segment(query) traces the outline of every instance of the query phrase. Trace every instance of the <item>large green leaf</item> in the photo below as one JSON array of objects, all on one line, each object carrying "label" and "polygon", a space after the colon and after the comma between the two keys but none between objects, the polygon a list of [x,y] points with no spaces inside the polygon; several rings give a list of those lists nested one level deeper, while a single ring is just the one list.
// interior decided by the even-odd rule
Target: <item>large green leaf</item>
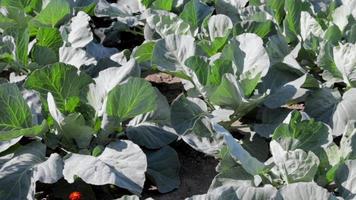
[{"label": "large green leaf", "polygon": [[48,128],[45,120],[41,125],[32,126],[32,114],[30,109],[25,101],[16,85],[7,83],[0,84],[0,107],[3,109],[0,109],[0,141],[6,141],[22,136],[35,136],[43,133],[47,131]]},{"label": "large green leaf", "polygon": [[129,139],[137,144],[145,147],[151,149],[157,149],[165,146],[177,139],[174,129],[170,127],[171,110],[167,101],[165,97],[156,89],[157,98],[156,105],[156,109],[148,113],[140,115],[136,117],[129,122],[126,130],[126,134]]},{"label": "large green leaf", "polygon": [[245,171],[254,176],[254,175],[258,175],[264,171],[266,167],[263,163],[259,161],[255,158],[250,155],[234,137],[225,129],[221,126],[215,123],[214,128],[218,134],[223,136],[224,137],[224,141],[228,148],[230,154],[233,159],[241,163],[241,165]]},{"label": "large green leaf", "polygon": [[344,81],[347,85],[352,87],[356,87],[356,54],[355,56],[356,48],[356,44],[347,43],[345,44],[341,44],[338,46],[333,48],[333,52],[335,63],[337,68],[341,73],[343,77]]},{"label": "large green leaf", "polygon": [[300,34],[302,38],[304,41],[308,39],[312,35],[323,38],[324,32],[321,27],[320,25],[317,21],[317,20],[312,17],[308,12],[302,11],[300,15]]},{"label": "large green leaf", "polygon": [[237,81],[235,76],[231,74],[225,74],[222,79],[220,84],[215,90],[210,93],[208,93],[209,95],[209,99],[212,103],[217,105],[229,107],[233,109],[237,109],[243,102],[244,100],[246,101],[244,97],[243,91],[240,84]]},{"label": "large green leaf", "polygon": [[28,62],[28,48],[29,50],[28,44],[30,40],[29,31],[28,33],[28,28],[18,28],[16,31],[16,52],[15,50],[17,61],[21,63],[22,65],[27,66]]},{"label": "large green leaf", "polygon": [[62,158],[57,154],[53,154],[46,160],[45,154],[46,146],[38,142],[34,142],[29,144],[18,149],[15,153],[11,160],[7,161],[0,169],[0,198],[5,200],[22,199],[35,199],[34,195],[36,190],[36,181],[49,184],[57,182],[62,177],[63,163]]},{"label": "large green leaf", "polygon": [[242,8],[246,6],[246,4],[250,1],[246,0],[216,0],[215,3],[216,10],[217,14],[224,14],[230,17],[231,20],[235,23],[240,20],[239,16],[239,12]]},{"label": "large green leaf", "polygon": [[356,188],[355,184],[356,176],[355,168],[356,164],[356,160],[348,160],[338,169],[335,182],[339,188],[342,197],[346,199],[354,199],[356,196]]},{"label": "large green leaf", "polygon": [[169,11],[172,9],[173,5],[173,0],[155,0],[152,5],[153,8],[158,9]]},{"label": "large green leaf", "polygon": [[308,118],[305,113],[301,113],[297,111],[294,111],[286,118],[287,120],[277,127],[273,134],[272,138],[278,142],[284,150],[292,150],[301,149],[305,151],[312,151],[318,153],[323,145],[328,144],[332,140],[330,131],[328,127],[324,123],[313,120]]},{"label": "large green leaf", "polygon": [[27,128],[31,126],[32,121],[32,117],[31,112],[29,108],[16,85],[12,84],[5,83],[0,85],[0,108],[1,106],[0,115],[0,130],[4,131],[22,128]]},{"label": "large green leaf", "polygon": [[305,111],[312,117],[316,119],[324,122],[328,124],[333,130],[333,135],[338,136],[342,134],[348,121],[356,119],[355,115],[356,111],[356,101],[354,97],[356,94],[356,89],[352,88],[346,91],[341,98],[340,95],[337,91],[333,91],[326,89],[322,89],[315,91],[311,95],[306,101],[306,107]]},{"label": "large green leaf", "polygon": [[288,42],[291,42],[297,39],[296,36],[299,35],[300,31],[300,23],[302,7],[303,4],[301,0],[285,0],[285,2],[284,7],[286,12],[286,16],[283,22],[284,30]]},{"label": "large green leaf", "polygon": [[36,44],[40,46],[52,48],[58,51],[58,50],[62,45],[63,43],[62,38],[58,29],[54,28],[43,27],[38,29],[36,37],[37,41],[37,43]]},{"label": "large green leaf", "polygon": [[218,38],[225,37],[228,35],[231,30],[233,26],[233,24],[230,18],[225,15],[219,14],[218,15],[214,15],[209,18],[208,25],[208,31],[210,40],[213,41]]},{"label": "large green leaf", "polygon": [[97,64],[97,60],[86,51],[80,48],[68,47],[64,47],[64,46],[59,49],[59,61],[67,64],[75,66],[78,70],[79,69],[84,65],[89,65],[93,64],[95,65]]},{"label": "large green leaf", "polygon": [[157,95],[154,89],[150,84],[150,83],[142,79],[138,78],[132,78],[125,83],[126,84],[119,85],[115,87],[109,92],[107,101],[106,110],[107,115],[111,117],[117,117],[121,122],[134,117],[138,115],[146,113],[151,111],[156,108],[156,103]]},{"label": "large green leaf", "polygon": [[185,4],[184,8],[180,15],[180,19],[181,18],[192,26],[193,29],[198,28],[206,17],[212,14],[213,10],[213,8],[208,6],[200,1],[201,0],[190,0],[189,2]]},{"label": "large green leaf", "polygon": [[355,120],[350,120],[352,121],[349,121],[345,128],[345,130],[342,136],[340,143],[340,152],[342,157],[346,159],[355,159],[356,157],[356,125]]},{"label": "large green leaf", "polygon": [[42,2],[43,1],[37,0],[20,0],[16,1],[10,0],[4,0],[2,1],[1,2],[1,6],[10,7],[10,6],[13,7],[23,10],[27,13],[31,13],[31,12],[40,10]]},{"label": "large green leaf", "polygon": [[335,197],[325,189],[317,185],[316,183],[312,182],[302,182],[298,183],[295,183],[287,185],[283,187],[278,191],[276,196],[276,200],[296,200],[294,199],[303,200],[311,200],[309,199],[318,200],[336,200],[336,197]]},{"label": "large green leaf", "polygon": [[12,130],[0,131],[0,141],[6,141],[23,136],[33,137],[41,135],[47,132],[48,130],[48,125],[46,120],[45,120],[41,123],[43,124],[33,126],[28,128],[17,128],[17,130],[14,126]]},{"label": "large green leaf", "polygon": [[189,198],[186,199],[189,200],[223,200],[227,199],[232,200],[257,200],[274,199],[277,191],[274,187],[270,185],[266,185],[263,187],[257,187],[246,185],[229,185],[225,186],[222,186],[212,190],[209,190],[208,194],[202,195],[195,195]]},{"label": "large green leaf", "polygon": [[153,54],[152,60],[152,64],[157,65],[159,70],[173,73],[177,73],[182,72],[189,75],[187,68],[184,64],[186,59],[194,55],[195,51],[194,38],[190,36],[178,35],[170,35],[163,39],[159,40],[156,44]]},{"label": "large green leaf", "polygon": [[285,104],[288,104],[288,102],[298,98],[305,94],[306,90],[301,88],[306,81],[307,75],[300,76],[299,72],[293,69],[287,65],[282,63],[279,63],[272,66],[265,77],[263,79],[259,92],[266,92],[270,89],[270,93],[266,99],[264,103],[267,107],[272,108],[277,108]]},{"label": "large green leaf", "polygon": [[231,59],[236,67],[236,73],[240,78],[240,80],[249,79],[253,79],[257,77],[264,77],[267,73],[270,66],[269,58],[267,52],[263,46],[263,42],[261,38],[255,34],[250,33],[246,33],[235,37],[231,39],[229,45],[226,46],[224,50],[225,56],[224,54],[225,59]]},{"label": "large green leaf", "polygon": [[48,92],[51,92],[57,105],[59,110],[63,112],[67,111],[72,112],[78,104],[80,100],[85,93],[88,86],[92,81],[91,77],[84,73],[77,70],[74,66],[68,65],[61,63],[56,63],[40,69],[34,71],[28,78],[25,83],[25,87],[29,89],[33,89],[37,91],[41,94],[42,99],[46,99]]},{"label": "large green leaf", "polygon": [[51,0],[47,5],[34,19],[43,24],[52,26],[53,27],[57,26],[66,16],[70,14],[70,7],[68,1],[64,0]]},{"label": "large green leaf", "polygon": [[313,181],[319,165],[319,160],[317,156],[312,152],[307,153],[302,150],[298,149],[293,151],[285,151],[277,142],[273,141],[270,143],[271,149],[271,154],[272,154],[275,166],[272,168],[272,172],[276,175],[280,177],[288,184],[295,182],[300,182],[305,181],[303,182]]},{"label": "large green leaf", "polygon": [[193,148],[204,153],[209,155],[216,156],[219,150],[223,144],[223,140],[222,136],[219,136],[213,128],[211,120],[206,116],[208,116],[207,109],[205,102],[198,98],[186,98],[185,96],[181,95],[173,102],[171,108],[172,110],[171,115],[172,125],[175,129],[178,134],[181,135],[182,139]]},{"label": "large green leaf", "polygon": [[[136,194],[140,194],[143,188],[143,185],[145,181],[145,172],[147,168],[147,164],[146,157],[142,150],[136,145],[130,141],[123,140],[110,143],[105,149],[100,156],[94,157],[89,155],[71,154],[70,157],[64,160],[64,166],[63,173],[64,177],[69,183],[73,183],[76,177],[80,177],[85,182],[89,184],[96,185],[114,184],[119,187],[127,189]],[[78,162],[79,159],[82,162]]]},{"label": "large green leaf", "polygon": [[[0,153],[7,150],[8,149],[12,146],[16,144],[17,142],[21,140],[22,137],[20,137],[6,141],[0,141]],[[0,167],[1,169],[1,165],[0,163]]]},{"label": "large green leaf", "polygon": [[147,42],[146,42],[136,48],[133,52],[133,57],[135,58],[136,62],[140,64],[146,62],[150,62],[152,59],[153,51],[155,46],[155,42],[151,41]]},{"label": "large green leaf", "polygon": [[166,146],[157,151],[147,152],[147,158],[148,166],[147,173],[149,178],[155,183],[158,188],[159,192],[164,193],[169,192],[179,187],[180,181],[179,176],[179,172],[180,166],[178,156],[174,149],[168,146]]},{"label": "large green leaf", "polygon": [[244,92],[241,85],[237,80],[235,76],[229,73],[223,75],[220,85],[208,91],[208,98],[213,104],[233,109],[239,118],[245,115],[254,108],[262,102],[265,98],[264,96],[254,97],[249,99],[245,97]]},{"label": "large green leaf", "polygon": [[174,13],[166,12],[162,12],[164,11],[157,13],[153,14],[147,18],[147,24],[149,28],[153,30],[157,33],[163,38],[171,34],[180,35],[192,35],[191,30],[189,23],[184,21],[175,14]]},{"label": "large green leaf", "polygon": [[207,26],[208,26],[206,31],[204,32],[207,32],[209,36],[209,40],[205,39],[199,40],[198,45],[207,55],[212,56],[222,49],[226,42],[233,26],[232,22],[229,17],[226,16],[221,14],[217,14],[219,15],[214,15],[209,18]]},{"label": "large green leaf", "polygon": [[[322,43],[320,46],[320,50],[317,59],[317,63],[320,67],[324,69],[323,76],[324,79],[328,81],[335,82],[342,82],[343,78],[343,76],[342,74],[337,67],[334,60],[333,50],[334,46],[331,43],[327,42],[326,43]],[[331,75],[331,79],[330,77]]]},{"label": "large green leaf", "polygon": [[76,15],[76,16],[71,19],[70,30],[69,34],[68,35],[68,42],[70,42],[72,47],[79,48],[84,47],[90,42],[93,40],[93,34],[89,25],[90,17],[90,16],[85,13],[81,11]]},{"label": "large green leaf", "polygon": [[100,71],[98,76],[94,79],[95,83],[91,83],[89,86],[89,90],[87,94],[87,98],[88,102],[96,111],[99,116],[102,116],[105,110],[104,102],[108,94],[116,85],[121,84],[125,82],[132,76],[140,76],[140,70],[135,64],[134,60],[132,59],[120,67],[111,67],[104,70]]},{"label": "large green leaf", "polygon": [[94,134],[94,130],[90,127],[85,124],[86,123],[84,117],[79,113],[72,113],[67,116],[65,116],[57,109],[56,104],[53,97],[51,93],[48,93],[47,99],[49,112],[56,123],[57,132],[57,136],[60,136],[61,144],[65,147],[71,150],[76,150],[75,145],[80,149],[84,149],[88,148],[92,138]]},{"label": "large green leaf", "polygon": [[183,95],[181,95],[172,103],[171,108],[171,113],[172,125],[179,135],[183,135],[185,134],[194,127],[195,123],[203,117],[208,115],[207,111],[207,107],[203,101],[199,99],[187,98]]}]

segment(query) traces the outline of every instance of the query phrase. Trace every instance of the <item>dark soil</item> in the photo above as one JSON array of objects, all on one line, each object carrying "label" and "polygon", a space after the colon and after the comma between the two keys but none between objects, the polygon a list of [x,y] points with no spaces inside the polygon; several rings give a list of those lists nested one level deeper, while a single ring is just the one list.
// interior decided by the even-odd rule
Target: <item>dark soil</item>
[{"label": "dark soil", "polygon": [[178,95],[179,95],[184,92],[184,89],[182,84],[181,83],[180,79],[164,73],[155,73],[157,74],[152,74],[148,75],[145,79],[151,82],[152,86],[156,87],[167,99],[170,104]]},{"label": "dark soil", "polygon": [[164,194],[160,194],[156,189],[152,187],[147,189],[143,193],[143,199],[150,197],[156,200],[182,200],[193,195],[202,194],[206,193],[212,181],[216,174],[215,168],[219,162],[211,157],[206,156],[202,153],[196,151],[190,147],[182,141],[176,142],[178,143],[171,145],[174,147],[178,154],[181,166],[180,175],[181,180],[181,184],[179,188],[169,193]]},{"label": "dark soil", "polygon": [[[147,188],[143,193],[143,199],[146,198],[151,197],[156,200],[181,200],[194,195],[206,193],[212,181],[216,174],[215,168],[219,162],[211,157],[209,157],[202,153],[198,152],[182,141],[178,141],[170,145],[177,151],[181,166],[180,174],[181,182],[179,188],[169,193],[163,194],[159,193],[156,188],[152,187]],[[147,76],[145,79],[151,82],[151,84],[157,88],[167,99],[170,104],[178,95],[180,95],[184,90],[179,78],[173,77],[167,74],[161,73],[155,73]]]}]

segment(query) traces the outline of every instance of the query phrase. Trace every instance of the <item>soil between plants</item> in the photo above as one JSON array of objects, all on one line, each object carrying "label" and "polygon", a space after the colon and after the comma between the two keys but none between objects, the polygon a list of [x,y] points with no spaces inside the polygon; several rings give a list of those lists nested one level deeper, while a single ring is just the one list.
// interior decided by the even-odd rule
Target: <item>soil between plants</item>
[{"label": "soil between plants", "polygon": [[[178,141],[170,145],[177,151],[181,167],[180,172],[180,179],[181,183],[178,189],[165,194],[160,194],[155,187],[150,187],[146,188],[142,195],[143,199],[151,197],[156,200],[181,200],[194,195],[206,193],[213,179],[217,173],[215,168],[219,162],[212,157],[210,157],[193,149],[183,141]],[[167,74],[161,73],[148,75],[145,79],[151,82],[151,84],[157,88],[167,99],[170,104],[171,102],[184,91],[183,87],[179,78],[173,77]]]},{"label": "soil between plants", "polygon": [[216,174],[215,168],[219,162],[211,157],[206,156],[202,153],[196,151],[182,141],[180,141],[175,143],[171,146],[177,151],[181,166],[180,173],[180,179],[181,183],[178,189],[171,192],[165,194],[161,194],[153,187],[146,188],[142,195],[143,199],[151,197],[156,200],[183,200],[188,197],[199,194],[203,194],[207,192],[210,185],[212,181]]}]

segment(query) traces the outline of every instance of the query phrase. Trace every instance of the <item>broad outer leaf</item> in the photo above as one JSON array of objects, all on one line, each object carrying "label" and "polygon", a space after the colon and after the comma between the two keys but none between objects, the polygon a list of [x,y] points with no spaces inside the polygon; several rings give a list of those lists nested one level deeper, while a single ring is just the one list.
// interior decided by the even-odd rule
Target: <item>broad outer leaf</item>
[{"label": "broad outer leaf", "polygon": [[171,108],[171,115],[172,125],[179,135],[183,135],[185,134],[194,127],[195,123],[202,118],[207,115],[207,108],[205,104],[202,100],[199,99],[187,98],[183,95],[181,95],[172,103]]},{"label": "broad outer leaf", "polygon": [[37,15],[35,19],[41,23],[47,25],[49,25],[53,27],[57,25],[63,18],[70,14],[70,8],[69,3],[65,0],[51,0],[43,10]]},{"label": "broad outer leaf", "polygon": [[230,17],[231,19],[234,23],[238,21],[239,19],[239,10],[240,10],[244,7],[245,7],[248,2],[248,0],[216,0],[215,5],[217,14],[224,14]]},{"label": "broad outer leaf", "polygon": [[0,86],[0,131],[4,131],[16,129],[27,128],[31,126],[32,120],[32,115],[30,110],[28,106],[23,98],[21,93],[15,84],[2,83]]},{"label": "broad outer leaf", "polygon": [[311,117],[319,121],[321,121],[328,124],[332,127],[332,117],[336,106],[340,100],[341,98],[340,93],[327,88],[321,88],[323,89],[314,90],[306,99],[305,108],[305,112]]},{"label": "broad outer leaf", "polygon": [[52,48],[56,50],[61,47],[63,43],[62,38],[58,29],[54,28],[42,27],[38,29],[36,36],[36,40],[37,40],[36,44],[37,44],[44,47]]},{"label": "broad outer leaf", "polygon": [[[16,144],[22,137],[20,137],[6,141],[0,141],[0,153],[8,149],[12,146]],[[1,168],[1,164],[0,166]]]},{"label": "broad outer leaf", "polygon": [[63,174],[65,179],[70,183],[74,183],[76,175],[89,184],[98,185],[113,184],[119,187],[127,189],[136,194],[140,194],[142,190],[145,179],[145,173],[147,166],[146,156],[139,147],[130,141],[122,140],[121,141],[113,142],[108,145],[100,156],[96,157],[78,154],[71,154],[69,158],[65,160]]},{"label": "broad outer leaf", "polygon": [[272,170],[275,174],[279,176],[287,183],[299,182],[303,181],[307,182],[309,181],[313,181],[319,165],[319,160],[317,156],[312,152],[307,153],[302,150],[298,149],[293,151],[285,151],[277,142],[273,141],[270,143],[271,149],[270,147],[271,151],[275,165],[276,165]]},{"label": "broad outer leaf", "polygon": [[336,200],[336,198],[325,189],[317,185],[316,183],[312,182],[302,182],[298,183],[295,183],[287,185],[278,190],[276,197],[276,200],[297,200],[295,199],[302,200],[311,200],[309,199],[317,200]]},{"label": "broad outer leaf", "polygon": [[109,116],[113,117],[117,117],[121,122],[128,119],[135,117],[135,116],[149,112],[156,108],[156,103],[157,95],[154,89],[150,84],[150,83],[143,79],[139,78],[132,78],[124,84],[118,85],[111,90],[108,95],[107,103],[106,108],[106,112]]},{"label": "broad outer leaf", "polygon": [[245,97],[244,92],[240,83],[234,75],[226,72],[222,78],[220,85],[216,87],[210,91],[208,91],[208,97],[211,102],[216,105],[229,108],[234,110],[238,117],[242,117],[254,108],[264,100],[265,96],[254,97],[249,99]]},{"label": "broad outer leaf", "polygon": [[267,52],[264,48],[262,39],[255,34],[249,33],[245,33],[231,39],[229,45],[226,46],[224,50],[225,55],[223,56],[227,59],[231,59],[236,67],[236,75],[240,76],[240,80],[246,79],[251,80],[260,77],[264,77],[267,73],[270,66],[269,58]]},{"label": "broad outer leaf", "polygon": [[160,12],[153,14],[148,17],[147,18],[147,24],[149,28],[153,30],[157,33],[163,38],[167,37],[167,36],[172,34],[177,35],[192,35],[191,30],[191,28],[188,22],[186,22],[180,18],[175,14],[170,12],[160,11]]},{"label": "broad outer leaf", "polygon": [[314,92],[306,101],[306,107],[305,111],[312,117],[324,122],[330,125],[333,130],[333,135],[338,136],[342,134],[347,123],[351,120],[356,120],[356,99],[354,98],[356,94],[356,89],[352,88],[347,91],[343,94],[342,99],[338,93],[338,92],[327,90],[329,89],[322,89]]},{"label": "broad outer leaf", "polygon": [[46,121],[43,122],[42,125],[38,125],[32,126],[32,114],[30,109],[24,99],[21,93],[15,84],[4,83],[0,85],[0,141],[6,141],[23,136],[34,136],[42,133],[46,131],[48,127]]},{"label": "broad outer leaf", "polygon": [[341,196],[345,198],[346,199],[354,199],[356,196],[356,187],[355,183],[356,177],[356,160],[348,160],[339,168],[335,177],[336,179],[335,181],[339,188],[341,193]]},{"label": "broad outer leaf", "polygon": [[157,186],[160,193],[164,193],[169,192],[179,187],[180,181],[179,173],[180,167],[178,156],[175,150],[168,146],[166,146],[157,151],[147,152],[147,157],[148,167],[147,172],[148,176]]},{"label": "broad outer leaf", "polygon": [[186,132],[182,137],[183,140],[189,145],[196,150],[204,153],[208,155],[216,157],[219,152],[219,150],[223,147],[224,143],[223,135],[217,134],[216,130],[214,130],[213,124],[209,118],[205,117],[198,120],[191,129]]},{"label": "broad outer leaf", "polygon": [[277,109],[273,109],[263,108],[264,109],[260,109],[259,113],[261,116],[261,123],[257,123],[253,125],[253,130],[258,134],[263,137],[268,138],[270,138],[275,130],[284,120],[288,115],[290,111],[291,110],[281,108]]},{"label": "broad outer leaf", "polygon": [[79,70],[81,66],[86,65],[97,64],[97,60],[92,56],[90,55],[84,50],[80,48],[68,47],[61,47],[59,50],[59,61],[67,64],[75,66]]},{"label": "broad outer leaf", "polygon": [[63,162],[61,157],[57,154],[53,154],[46,160],[45,156],[45,152],[46,146],[38,142],[34,142],[22,147],[16,151],[14,156],[1,167],[0,172],[0,198],[5,200],[22,199],[35,199],[34,195],[35,193],[36,181],[38,181],[49,184],[57,182],[62,176]]},{"label": "broad outer leaf", "polygon": [[157,66],[159,70],[174,73],[182,72],[186,74],[189,74],[184,63],[186,59],[194,55],[195,51],[194,38],[190,36],[186,35],[170,35],[163,39],[159,40],[156,44],[154,50],[152,60],[152,64]]},{"label": "broad outer leaf", "polygon": [[329,128],[324,123],[315,121],[316,120],[306,118],[305,120],[302,116],[307,114],[294,111],[287,116],[286,121],[278,126],[274,132],[272,138],[278,142],[285,150],[292,150],[301,149],[305,151],[312,151],[316,153],[320,151],[322,146],[328,144],[332,140]]},{"label": "broad outer leaf", "polygon": [[234,200],[259,200],[274,199],[277,189],[270,185],[266,185],[263,187],[257,187],[246,185],[233,185],[231,186],[222,186],[217,188],[213,190],[209,190],[208,194],[202,195],[195,195],[191,197],[186,199],[187,200],[227,200],[225,199]]},{"label": "broad outer leaf", "polygon": [[56,130],[59,137],[61,137],[61,142],[63,146],[69,149],[73,149],[76,146],[81,149],[87,149],[95,132],[92,128],[86,125],[84,117],[81,113],[72,113],[65,117],[57,108],[51,93],[48,93],[47,98],[49,112],[55,121],[57,128]]},{"label": "broad outer leaf", "polygon": [[125,195],[120,198],[115,200],[139,200],[140,199],[139,196],[133,195],[128,196],[130,195]]},{"label": "broad outer leaf", "polygon": [[95,9],[95,16],[100,17],[121,17],[130,16],[141,11],[142,7],[141,2],[140,0],[123,0],[113,3],[109,3],[105,0],[100,0],[97,5]]},{"label": "broad outer leaf", "polygon": [[341,45],[333,48],[333,53],[336,66],[341,73],[346,84],[352,87],[356,87],[356,44],[347,43],[345,44],[339,44]]},{"label": "broad outer leaf", "polygon": [[261,162],[259,161],[255,158],[250,155],[234,137],[225,129],[221,126],[215,123],[214,128],[218,134],[224,136],[225,143],[227,146],[230,152],[230,154],[235,160],[240,162],[245,171],[254,176],[254,175],[258,175],[260,173],[265,169],[265,165]]},{"label": "broad outer leaf", "polygon": [[28,78],[25,83],[25,88],[32,89],[38,91],[43,99],[47,99],[47,93],[51,92],[60,111],[65,111],[68,107],[73,99],[80,99],[83,93],[88,86],[92,81],[91,77],[84,73],[77,70],[74,66],[68,65],[61,63],[57,63],[34,71]]},{"label": "broad outer leaf", "polygon": [[308,75],[303,75],[301,76],[300,72],[287,65],[283,63],[277,63],[270,68],[266,76],[262,79],[262,83],[259,89],[259,93],[266,92],[270,89],[270,93],[266,99],[267,100],[263,103],[270,108],[277,108],[287,103],[291,100],[295,99],[305,94],[306,90],[301,88],[306,81]]},{"label": "broad outer leaf", "polygon": [[151,149],[157,149],[167,145],[177,139],[177,136],[174,129],[170,127],[171,125],[170,121],[171,116],[171,112],[170,107],[165,97],[156,89],[157,98],[156,105],[156,109],[148,113],[140,115],[131,120],[128,124],[126,130],[126,134],[129,139],[135,143],[141,146]]},{"label": "broad outer leaf", "polygon": [[181,18],[188,23],[194,28],[198,28],[206,17],[212,14],[212,13],[214,9],[201,2],[200,0],[190,0],[189,2],[185,4],[184,8],[180,15],[180,19]]},{"label": "broad outer leaf", "polygon": [[349,121],[345,128],[345,130],[342,136],[340,143],[340,148],[341,156],[346,159],[356,159],[356,121],[354,120],[350,120],[352,121]]},{"label": "broad outer leaf", "polygon": [[204,101],[198,98],[187,98],[181,95],[173,102],[171,107],[172,109],[171,115],[172,125],[176,132],[181,136],[183,140],[193,148],[197,150],[205,153],[209,155],[216,156],[221,148],[223,144],[223,140],[222,136],[218,135],[213,128],[211,120],[207,116],[207,107]]},{"label": "broad outer leaf", "polygon": [[98,77],[94,78],[95,83],[91,83],[89,86],[89,90],[87,96],[88,103],[94,108],[99,116],[101,116],[105,110],[104,103],[106,99],[107,95],[116,85],[121,84],[125,82],[132,76],[140,76],[140,71],[135,64],[135,61],[132,59],[120,67],[111,67],[107,69],[100,71]]},{"label": "broad outer leaf", "polygon": [[209,18],[208,25],[208,29],[210,40],[213,41],[217,38],[226,37],[229,32],[229,30],[231,30],[233,26],[232,22],[229,17],[225,16],[227,15],[217,14],[219,15],[214,15]]},{"label": "broad outer leaf", "polygon": [[89,25],[90,18],[89,14],[88,16],[85,12],[80,11],[76,16],[71,19],[70,29],[71,29],[70,33],[68,35],[68,40],[71,44],[72,47],[79,48],[84,47],[90,42],[93,40],[93,34]]},{"label": "broad outer leaf", "polygon": [[301,24],[300,30],[300,34],[302,38],[304,41],[306,40],[312,35],[319,37],[323,37],[324,32],[319,24],[308,12],[302,11],[300,15],[300,26]]},{"label": "broad outer leaf", "polygon": [[155,123],[149,122],[143,122],[136,125],[130,124],[128,125],[130,125],[126,130],[126,134],[130,140],[131,140],[137,144],[145,147],[151,149],[156,149],[161,147],[167,145],[177,139],[177,136],[173,133],[176,133],[174,129],[168,126],[162,126]]},{"label": "broad outer leaf", "polygon": [[239,83],[234,75],[230,74],[225,74],[222,79],[220,85],[213,91],[208,93],[209,97],[209,100],[214,104],[221,106],[229,107],[235,110],[236,109],[243,103],[247,103],[244,97],[243,91],[240,84]]}]

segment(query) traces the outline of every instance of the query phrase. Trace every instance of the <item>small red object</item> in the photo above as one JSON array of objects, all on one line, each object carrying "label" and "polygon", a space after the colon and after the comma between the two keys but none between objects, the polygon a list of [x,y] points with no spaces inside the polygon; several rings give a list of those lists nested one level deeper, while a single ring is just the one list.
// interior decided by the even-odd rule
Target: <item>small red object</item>
[{"label": "small red object", "polygon": [[81,196],[82,198],[82,196],[80,192],[76,191],[74,192],[72,192],[69,196],[69,200],[82,200]]}]

